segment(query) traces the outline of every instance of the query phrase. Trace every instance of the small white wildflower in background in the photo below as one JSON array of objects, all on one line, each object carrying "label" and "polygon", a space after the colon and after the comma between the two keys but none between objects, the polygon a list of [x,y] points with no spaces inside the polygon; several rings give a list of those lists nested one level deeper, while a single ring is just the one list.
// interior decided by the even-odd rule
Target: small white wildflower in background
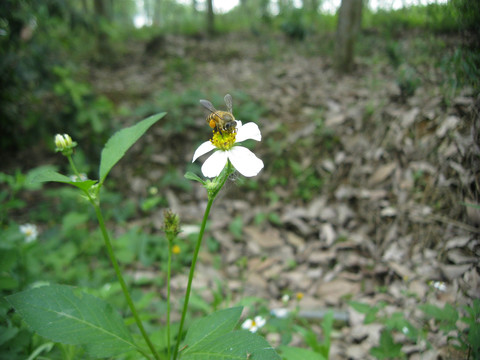
[{"label": "small white wildflower in background", "polygon": [[229,160],[234,168],[244,176],[249,177],[255,176],[263,169],[264,165],[263,161],[257,157],[254,153],[245,147],[236,145],[239,143],[249,139],[261,141],[261,134],[257,125],[252,122],[242,125],[242,121],[237,121],[236,132],[214,132],[212,139],[201,144],[194,153],[192,163],[199,157],[213,150],[217,150],[204,162],[201,169],[204,176],[210,178],[217,177],[224,168]]},{"label": "small white wildflower in background", "polygon": [[445,283],[441,281],[434,281],[432,284],[433,287],[439,291],[445,292],[447,288]]},{"label": "small white wildflower in background", "polygon": [[24,234],[25,236],[25,242],[29,243],[34,241],[37,239],[38,235],[38,230],[36,225],[27,223],[28,224],[20,225],[20,232]]},{"label": "small white wildflower in background", "polygon": [[244,321],[242,325],[242,329],[247,330],[253,333],[257,332],[258,329],[262,327],[266,324],[266,319],[260,316],[257,316],[253,319],[248,319]]},{"label": "small white wildflower in background", "polygon": [[285,318],[288,316],[289,312],[289,310],[285,308],[279,308],[275,309],[272,309],[270,313],[274,316],[278,318]]},{"label": "small white wildflower in background", "polygon": [[86,174],[82,173],[80,173],[79,176],[75,175],[71,175],[70,177],[71,181],[76,182],[82,182],[88,180],[88,178]]},{"label": "small white wildflower in background", "polygon": [[290,298],[291,297],[287,294],[284,294],[282,297],[282,302],[285,303],[285,304],[289,302]]}]

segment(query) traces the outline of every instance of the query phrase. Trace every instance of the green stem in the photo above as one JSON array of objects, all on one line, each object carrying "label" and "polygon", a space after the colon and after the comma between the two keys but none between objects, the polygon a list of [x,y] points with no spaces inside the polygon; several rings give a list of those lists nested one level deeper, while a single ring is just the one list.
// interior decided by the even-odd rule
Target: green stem
[{"label": "green stem", "polygon": [[[126,284],[121,272],[119,265],[115,256],[113,250],[109,236],[105,226],[104,220],[100,208],[92,198],[91,200],[92,204],[93,204],[100,227],[104,240],[108,255],[114,268],[116,274],[119,282],[123,291],[125,298],[134,318],[137,325],[150,350],[153,355],[155,359],[159,360],[160,358],[156,351],[154,346],[147,334],[132,300]],[[145,352],[138,348],[136,349],[149,359],[151,358]]]},{"label": "green stem", "polygon": [[67,157],[70,165],[72,169],[73,170],[75,175],[78,177],[78,181],[80,181],[80,174],[77,169],[75,165],[71,156],[72,155],[68,155]]},{"label": "green stem", "polygon": [[167,360],[170,360],[171,348],[171,334],[170,317],[171,307],[170,296],[171,292],[170,288],[171,288],[170,284],[171,272],[172,245],[173,239],[167,239],[168,241],[169,252],[168,256],[167,273]]},{"label": "green stem", "polygon": [[209,198],[201,226],[197,242],[194,252],[191,265],[185,297],[183,309],[179,327],[179,329],[175,347],[173,356],[173,360],[176,360],[181,339],[182,332],[189,301],[192,283],[194,275],[195,267],[198,255],[203,237],[209,213],[215,197],[209,197]]}]

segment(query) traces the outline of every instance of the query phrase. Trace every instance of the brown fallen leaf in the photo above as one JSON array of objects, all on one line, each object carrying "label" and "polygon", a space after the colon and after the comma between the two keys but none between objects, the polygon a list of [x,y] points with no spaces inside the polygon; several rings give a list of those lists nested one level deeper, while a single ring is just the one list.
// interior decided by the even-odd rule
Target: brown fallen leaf
[{"label": "brown fallen leaf", "polygon": [[368,180],[368,182],[370,186],[374,186],[379,184],[386,180],[389,176],[391,176],[394,171],[397,167],[397,165],[394,161],[390,163],[382,166],[377,169],[371,176]]}]

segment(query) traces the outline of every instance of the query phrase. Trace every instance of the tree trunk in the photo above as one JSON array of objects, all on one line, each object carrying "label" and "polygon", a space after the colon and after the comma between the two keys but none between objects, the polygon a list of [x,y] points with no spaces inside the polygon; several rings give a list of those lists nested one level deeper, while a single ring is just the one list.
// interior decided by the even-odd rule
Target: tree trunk
[{"label": "tree trunk", "polygon": [[214,22],[213,2],[213,0],[207,0],[207,32],[209,35],[213,35],[215,31]]},{"label": "tree trunk", "polygon": [[360,31],[361,25],[362,4],[362,0],[342,0],[339,11],[337,28],[335,52],[335,62],[336,70],[340,73],[346,73],[351,72],[353,68],[354,50],[355,42],[357,33]]}]

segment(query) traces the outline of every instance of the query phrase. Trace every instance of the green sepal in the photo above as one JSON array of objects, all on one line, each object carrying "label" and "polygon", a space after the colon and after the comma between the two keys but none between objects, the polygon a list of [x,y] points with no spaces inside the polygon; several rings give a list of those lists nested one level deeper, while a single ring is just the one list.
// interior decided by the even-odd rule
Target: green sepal
[{"label": "green sepal", "polygon": [[203,185],[205,185],[206,182],[199,177],[199,176],[192,172],[188,171],[189,172],[186,172],[184,176],[185,178],[190,180],[199,182]]}]

